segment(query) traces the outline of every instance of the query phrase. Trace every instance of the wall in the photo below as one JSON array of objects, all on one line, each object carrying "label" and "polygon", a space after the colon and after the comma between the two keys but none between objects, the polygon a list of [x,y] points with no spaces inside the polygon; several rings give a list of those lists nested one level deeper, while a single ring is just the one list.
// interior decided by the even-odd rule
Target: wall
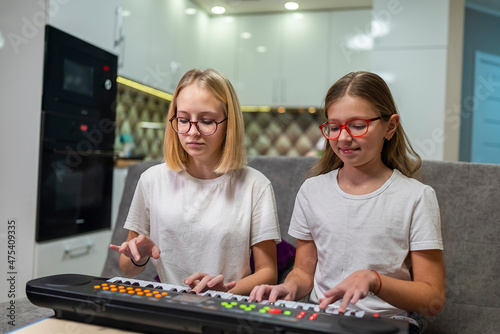
[{"label": "wall", "polygon": [[[374,18],[391,27],[389,33],[376,38],[372,55],[372,70],[386,78],[392,91],[402,118],[402,123],[416,151],[426,160],[458,160],[458,126],[446,121],[451,106],[460,104],[460,84],[449,84],[453,77],[448,75],[453,71],[461,71],[461,59],[450,55],[460,52],[461,28],[463,20],[463,12],[455,9],[463,5],[463,0],[423,0],[419,1],[403,0],[399,1],[389,0],[375,0],[373,4]],[[460,27],[450,35],[450,27]],[[450,61],[455,64],[456,68],[447,68]]]},{"label": "wall", "polygon": [[[12,290],[7,278],[13,278],[15,297],[20,298],[25,295],[24,288],[27,281],[32,278],[32,272],[36,210],[36,189],[37,185],[41,95],[42,87],[42,69],[45,14],[44,2],[37,0],[25,0],[21,1],[0,1],[0,31],[2,35],[0,53],[0,152],[2,152],[0,178],[0,260],[0,302],[14,299],[8,292]],[[7,234],[8,221],[15,221],[15,229]],[[15,245],[14,258],[7,258],[8,251],[13,251],[8,245]]]},{"label": "wall", "polygon": [[475,52],[480,51],[500,56],[500,43],[491,41],[497,41],[500,34],[500,13],[496,12],[489,12],[481,8],[475,7],[470,8],[468,6],[465,11],[464,45],[463,52],[463,57],[462,92],[460,140],[460,161],[471,161],[472,118],[474,95],[474,74]]}]

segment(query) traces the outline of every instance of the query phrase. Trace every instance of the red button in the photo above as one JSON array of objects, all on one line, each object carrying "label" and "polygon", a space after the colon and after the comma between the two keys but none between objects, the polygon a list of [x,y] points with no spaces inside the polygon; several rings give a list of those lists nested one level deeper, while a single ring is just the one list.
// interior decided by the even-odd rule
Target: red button
[{"label": "red button", "polygon": [[375,318],[379,318],[381,316],[377,313],[374,313],[372,316]]},{"label": "red button", "polygon": [[273,314],[278,314],[282,313],[282,310],[280,309],[274,308],[269,309],[267,312]]}]

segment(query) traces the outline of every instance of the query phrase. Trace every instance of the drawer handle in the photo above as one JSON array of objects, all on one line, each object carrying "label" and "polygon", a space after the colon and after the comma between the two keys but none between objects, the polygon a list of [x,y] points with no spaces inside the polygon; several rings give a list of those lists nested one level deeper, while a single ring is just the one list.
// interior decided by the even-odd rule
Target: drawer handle
[{"label": "drawer handle", "polygon": [[94,245],[95,244],[91,242],[86,245],[72,248],[68,246],[65,247],[64,251],[64,255],[70,258],[75,258],[80,257],[86,255],[90,253],[90,251]]}]

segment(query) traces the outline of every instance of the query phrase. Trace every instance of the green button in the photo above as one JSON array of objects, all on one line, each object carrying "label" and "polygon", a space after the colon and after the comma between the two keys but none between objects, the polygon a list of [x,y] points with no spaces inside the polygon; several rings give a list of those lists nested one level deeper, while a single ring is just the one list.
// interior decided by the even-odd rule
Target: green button
[{"label": "green button", "polygon": [[223,306],[225,306],[230,305],[226,302],[222,302],[221,305]]},{"label": "green button", "polygon": [[286,315],[291,315],[291,311],[284,311],[283,314]]},{"label": "green button", "polygon": [[267,311],[271,308],[268,306],[266,306],[262,308],[266,311]]},{"label": "green button", "polygon": [[232,302],[229,304],[234,306],[239,304],[236,302]]},{"label": "green button", "polygon": [[250,308],[252,309],[258,307],[254,304],[249,305]]},{"label": "green button", "polygon": [[259,309],[259,313],[267,313],[267,309],[266,311],[263,307],[263,309]]}]

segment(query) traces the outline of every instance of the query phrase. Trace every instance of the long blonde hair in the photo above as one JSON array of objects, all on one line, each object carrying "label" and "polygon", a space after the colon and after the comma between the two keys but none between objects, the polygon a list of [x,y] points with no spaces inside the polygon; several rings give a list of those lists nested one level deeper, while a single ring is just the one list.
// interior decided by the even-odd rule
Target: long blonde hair
[{"label": "long blonde hair", "polygon": [[[392,114],[398,114],[395,103],[389,88],[384,80],[374,73],[359,71],[361,72],[352,72],[346,75],[333,84],[326,95],[324,108],[326,118],[328,118],[327,112],[329,107],[341,98],[347,95],[365,100],[373,106],[379,113],[383,121],[388,121]],[[409,141],[401,123],[400,123],[390,141],[385,140],[381,154],[381,157],[384,164],[391,169],[397,169],[404,175],[410,177],[414,177],[421,166],[422,161],[420,157],[413,149]],[[311,170],[309,175],[318,175],[326,173],[343,166],[342,160],[336,155],[327,141],[326,141],[322,156],[317,163]]]},{"label": "long blonde hair", "polygon": [[238,98],[232,85],[228,79],[221,73],[213,69],[200,70],[198,69],[192,69],[183,76],[176,88],[168,113],[165,131],[164,144],[164,158],[167,166],[173,170],[186,170],[189,157],[187,153],[183,148],[180,142],[178,135],[172,128],[169,119],[177,115],[177,98],[181,90],[185,87],[196,82],[199,86],[204,88],[211,92],[221,103],[222,107],[227,118],[227,124],[226,133],[220,158],[214,172],[222,174],[243,168],[246,163],[246,152],[244,142],[244,123],[241,109]]}]

